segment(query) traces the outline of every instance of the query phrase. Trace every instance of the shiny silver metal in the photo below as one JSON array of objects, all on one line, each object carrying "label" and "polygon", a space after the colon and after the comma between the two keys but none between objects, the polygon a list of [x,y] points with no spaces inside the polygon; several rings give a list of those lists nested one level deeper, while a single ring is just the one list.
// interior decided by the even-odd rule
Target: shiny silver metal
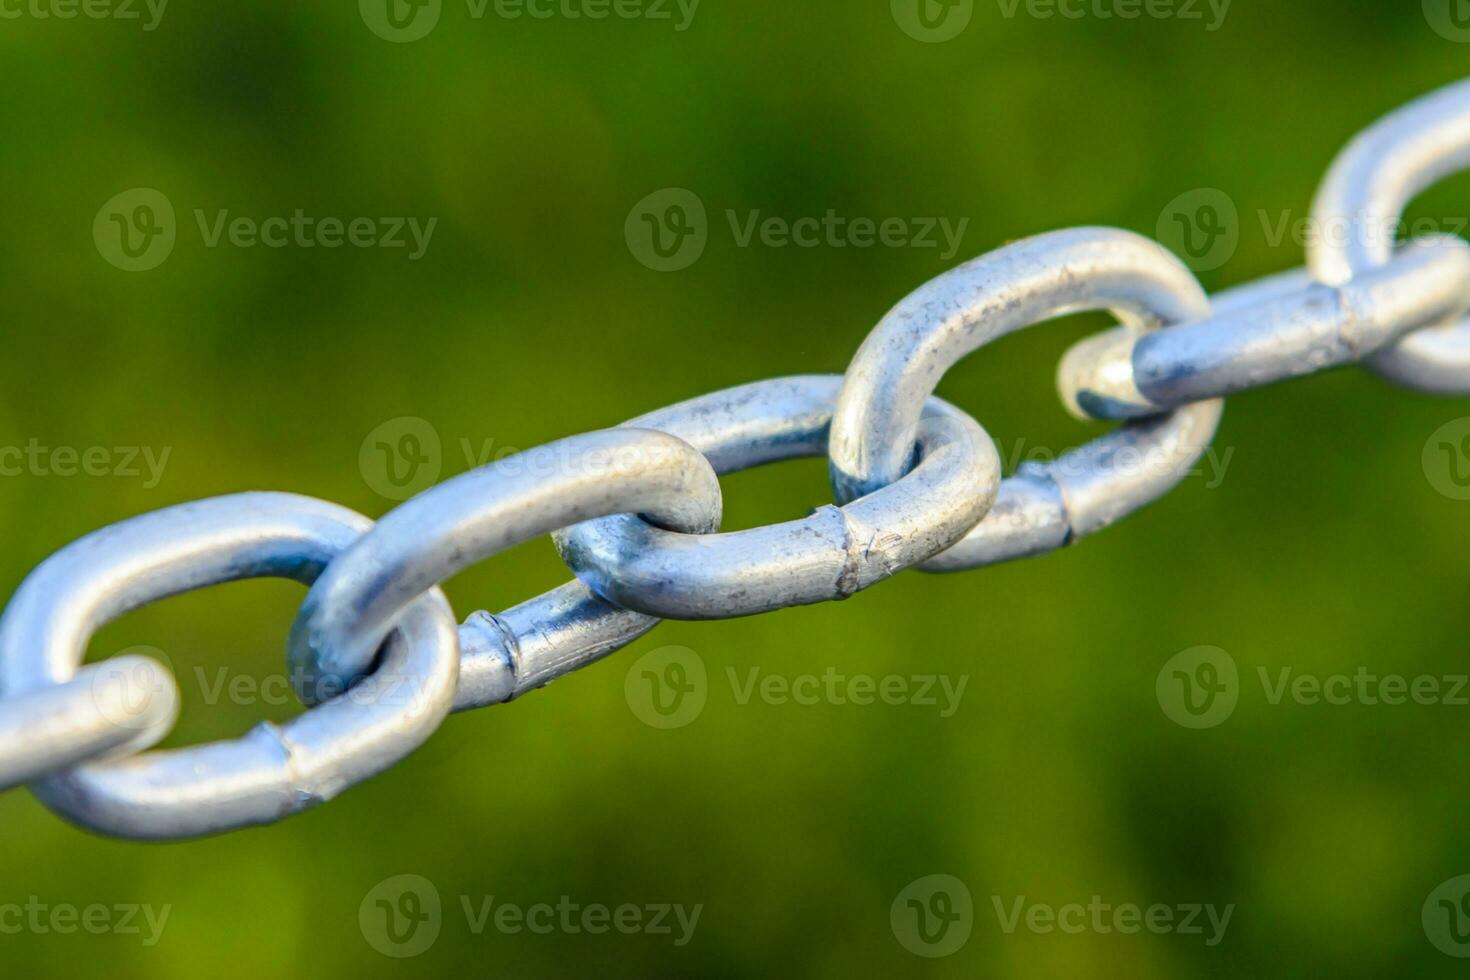
[{"label": "shiny silver metal", "polygon": [[[510,547],[574,523],[611,514],[639,512],[658,524],[698,534],[717,530],[722,513],[718,478],[706,459],[686,443],[664,433],[627,429],[590,433],[555,442],[464,473],[409,500],[384,517],[375,528],[334,561],[310,591],[291,630],[288,655],[293,683],[304,701],[315,704],[324,685],[339,690],[365,675],[400,613],[418,596],[465,568]],[[542,599],[558,607],[570,599],[571,609],[551,610],[578,647],[574,660],[643,624],[619,618],[617,625],[601,621],[608,613],[574,592]],[[473,704],[520,688],[512,642],[475,668],[475,692],[466,692],[464,704]],[[557,647],[546,644],[541,652],[555,662]],[[599,635],[592,643],[585,642],[588,629]],[[481,628],[477,650],[488,639]]]},{"label": "shiny silver metal", "polygon": [[[893,483],[906,472],[913,445],[911,434],[923,405],[946,371],[959,359],[1003,335],[1066,313],[1107,308],[1138,332],[1199,319],[1209,314],[1209,300],[1189,270],[1158,243],[1117,229],[1078,228],[1041,235],[989,253],[926,284],[895,307],[865,341],[848,369],[833,422],[829,450],[833,488],[840,501],[854,500]],[[1186,407],[1157,419],[1129,425],[1045,465],[1028,466],[1002,485],[995,510],[952,549],[920,567],[937,571],[958,570],[1051,551],[1108,525],[1156,499],[1181,481],[1208,446],[1220,419],[1222,403],[1212,400]]]},{"label": "shiny silver metal", "polygon": [[[1312,215],[1317,231],[1308,251],[1309,267],[1320,281],[1337,286],[1389,263],[1404,209],[1414,197],[1440,179],[1470,167],[1470,79],[1438,90],[1388,115],[1357,136],[1335,160],[1314,201]],[[1462,319],[1451,325],[1417,331],[1370,357],[1368,365],[1382,376],[1415,390],[1451,396],[1470,392],[1470,322]]]},{"label": "shiny silver metal", "polygon": [[179,693],[170,671],[149,657],[130,655],[83,667],[71,681],[0,700],[0,789],[9,788],[88,760],[128,754],[159,742],[170,731],[179,711]]},{"label": "shiny silver metal", "polygon": [[[373,675],[355,690],[279,726],[265,722],[240,739],[87,764],[43,778],[32,787],[44,803],[79,824],[107,834],[140,839],[175,839],[274,821],[324,801],[405,757],[435,730],[451,708],[459,665],[454,617],[441,592],[432,591],[414,603],[397,622],[397,629]],[[53,689],[74,679],[93,631],[124,613],[166,597],[218,583],[256,577],[286,577],[310,584],[327,564],[372,525],[365,517],[322,501],[287,494],[249,493],[190,503],[134,518],[80,539],[43,562],[23,583],[0,621],[0,685],[19,696]],[[146,727],[140,739],[156,738],[157,727]]]},{"label": "shiny silver metal", "polygon": [[657,618],[620,608],[595,595],[579,581],[572,581],[501,613],[474,612],[460,628],[461,668],[454,710],[461,711],[507,702],[597,661],[642,637],[661,621]]},{"label": "shiny silver metal", "polygon": [[1470,310],[1470,243],[1450,236],[1428,236],[1403,247],[1385,267],[1371,269],[1338,287],[1315,283],[1302,271],[1216,295],[1214,313],[1204,320],[1145,335],[1123,327],[1081,341],[1063,356],[1057,384],[1067,408],[1080,418],[1125,419],[1155,415],[1197,401],[1225,396],[1357,361],[1410,332],[1460,316]]},{"label": "shiny silver metal", "polygon": [[[698,620],[744,616],[791,606],[843,599],[953,545],[983,517],[994,501],[1000,481],[999,455],[983,429],[965,414],[938,399],[930,399],[917,426],[918,459],[912,470],[888,487],[842,507],[822,506],[803,519],[736,532],[698,535],[670,532],[627,514],[569,527],[554,536],[563,559],[593,591],[621,606],[666,618]],[[633,419],[627,426],[671,432],[703,452],[721,475],[785,459],[824,454],[835,400],[843,379],[837,376],[800,376],[763,381],[707,395]]]}]

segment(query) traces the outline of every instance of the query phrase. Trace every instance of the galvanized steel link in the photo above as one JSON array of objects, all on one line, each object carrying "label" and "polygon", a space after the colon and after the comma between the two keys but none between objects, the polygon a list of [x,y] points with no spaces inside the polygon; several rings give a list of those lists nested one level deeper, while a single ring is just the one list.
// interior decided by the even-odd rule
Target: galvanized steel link
[{"label": "galvanized steel link", "polygon": [[572,581],[496,615],[482,611],[472,614],[460,628],[461,666],[454,706],[455,712],[506,702],[545,685],[558,678],[604,658],[650,632],[661,620],[619,607],[594,594],[579,581]]},{"label": "galvanized steel link", "polygon": [[[89,763],[41,779],[32,788],[45,804],[85,827],[124,837],[162,839],[202,835],[276,820],[327,800],[407,756],[437,728],[451,707],[459,661],[453,613],[436,589],[418,598],[399,620],[376,671],[353,692],[312,709],[282,726],[262,723],[241,739]],[[164,598],[218,583],[258,577],[284,577],[310,584],[330,561],[372,525],[368,519],[336,505],[290,494],[246,493],[181,505],[137,517],[86,536],[48,558],[22,584],[0,622],[0,681],[7,691],[25,693],[64,685],[74,676],[93,632],[121,614]],[[149,743],[163,733],[150,726],[139,738]]]},{"label": "galvanized steel link", "polygon": [[1309,269],[1275,276],[1216,297],[1213,317],[1166,334],[1141,338],[1114,331],[1080,342],[1064,357],[1059,379],[1064,402],[1078,416],[1111,419],[1145,416],[1199,400],[1231,394],[1361,360],[1386,378],[1419,391],[1448,395],[1470,393],[1470,284],[1465,243],[1451,236],[1427,236],[1396,249],[1397,230],[1406,204],[1437,180],[1470,166],[1470,81],[1461,81],[1403,107],[1359,134],[1334,161],[1317,194],[1312,211],[1313,234],[1308,251]]},{"label": "galvanized steel link", "polygon": [[[1310,245],[1307,263],[1319,280],[1338,285],[1386,264],[1394,251],[1397,229],[1405,207],[1413,198],[1440,179],[1470,167],[1470,80],[1464,80],[1436,91],[1388,115],[1357,136],[1334,161],[1313,203],[1313,221],[1321,229],[1345,229],[1347,234],[1317,234]],[[1444,395],[1470,394],[1470,321],[1462,319],[1452,325],[1417,331],[1372,356],[1369,367],[1388,379],[1415,390]]]},{"label": "galvanized steel link", "polygon": [[1065,354],[1057,377],[1061,396],[1071,412],[1081,418],[1124,419],[1154,415],[1198,401],[1225,396],[1359,361],[1409,332],[1459,316],[1470,310],[1470,244],[1450,236],[1428,236],[1409,243],[1384,267],[1370,270],[1338,287],[1313,282],[1305,273],[1294,273],[1263,284],[1252,284],[1214,296],[1214,314],[1200,321],[1141,336],[1125,327],[1080,341]]},{"label": "galvanized steel link", "polygon": [[158,742],[170,731],[179,713],[179,692],[170,671],[154,660],[143,656],[123,656],[81,668],[70,681],[8,696],[0,702],[0,790],[19,785],[46,774],[94,759],[128,755]]},{"label": "galvanized steel link", "polygon": [[[611,514],[637,512],[662,525],[699,534],[717,530],[722,513],[718,478],[706,458],[684,442],[665,433],[628,429],[594,432],[561,440],[464,473],[407,501],[386,516],[330,566],[310,591],[291,630],[288,658],[299,697],[315,704],[322,684],[344,688],[366,674],[396,618],[413,599],[459,571],[512,546],[574,523]],[[602,631],[600,620],[611,613],[587,607],[585,598],[573,592],[571,604],[581,625],[568,631],[574,640],[587,628]],[[498,695],[517,668],[515,662],[503,660],[503,669],[487,665],[500,680],[477,677],[476,682]],[[645,625],[620,616],[614,634]],[[500,650],[511,658],[517,654],[516,643],[506,643]]]},{"label": "galvanized steel link", "polygon": [[[888,485],[903,475],[913,445],[909,434],[923,403],[952,364],[1000,336],[1073,311],[1111,309],[1137,332],[1208,316],[1209,300],[1189,270],[1162,246],[1131,232],[1083,227],[1040,235],[989,253],[926,284],[897,305],[867,338],[847,371],[832,425],[829,452],[833,487],[839,501],[853,500]],[[1154,421],[1131,424],[1043,466],[1028,467],[1003,483],[995,510],[959,543],[921,567],[942,572],[968,568],[1051,551],[1110,524],[1161,496],[1182,479],[1208,446],[1220,419],[1221,402],[1212,401],[1186,407]]]},{"label": "galvanized steel link", "polygon": [[[952,546],[984,516],[994,502],[1000,480],[999,454],[982,428],[972,418],[938,399],[931,399],[917,427],[918,459],[913,468],[893,484],[843,507],[824,506],[802,519],[742,531],[702,535],[673,533],[626,514],[572,527],[555,535],[560,552],[574,572],[597,593],[619,605],[670,619],[714,619],[744,616],[797,605],[842,599]],[[704,396],[632,420],[627,426],[665,431],[685,439],[706,455],[722,475],[781,460],[824,454],[840,376],[805,376],[764,381]]]}]

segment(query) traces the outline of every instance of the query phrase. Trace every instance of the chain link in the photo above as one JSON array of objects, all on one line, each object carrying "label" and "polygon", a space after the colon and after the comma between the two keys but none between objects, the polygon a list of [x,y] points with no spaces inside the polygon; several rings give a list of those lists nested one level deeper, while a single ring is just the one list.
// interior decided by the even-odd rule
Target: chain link
[{"label": "chain link", "polygon": [[[798,605],[843,599],[910,566],[923,562],[958,543],[993,506],[1000,483],[1001,464],[993,443],[973,418],[937,399],[930,399],[905,443],[917,449],[918,462],[892,485],[840,507],[822,506],[805,519],[733,533],[693,535],[662,530],[628,514],[574,527],[555,536],[562,555],[574,572],[598,594],[624,607],[671,619],[727,619]],[[819,376],[772,380],[716,393],[635,419],[630,425],[655,428],[683,438],[709,457],[721,475],[783,459],[824,454],[841,378]]]},{"label": "chain link", "polygon": [[1071,411],[1082,418],[1125,419],[1152,415],[1204,399],[1217,398],[1358,361],[1412,331],[1441,324],[1470,310],[1470,244],[1455,238],[1431,236],[1409,242],[1385,267],[1373,269],[1340,286],[1328,286],[1298,272],[1217,295],[1211,317],[1175,329],[1143,336],[1128,330],[1112,331],[1082,341],[1064,355],[1059,374],[1060,393]]},{"label": "chain link", "polygon": [[1470,167],[1470,79],[1449,86],[1387,116],[1356,137],[1334,162],[1314,202],[1308,269],[1277,276],[1216,297],[1212,318],[1156,337],[1136,338],[1114,332],[1083,341],[1064,357],[1060,383],[1064,400],[1077,415],[1102,419],[1128,418],[1234,393],[1362,360],[1381,376],[1414,390],[1446,396],[1470,393],[1470,293],[1465,241],[1433,235],[1396,250],[1396,232],[1407,204],[1436,181]]},{"label": "chain link", "polygon": [[[459,667],[453,612],[437,588],[415,601],[399,619],[376,672],[360,685],[280,726],[262,723],[241,739],[83,764],[44,776],[32,786],[45,804],[79,824],[106,833],[142,839],[171,839],[272,822],[324,801],[403,758],[435,731],[450,710]],[[289,494],[248,493],[185,504],[134,518],[79,539],[42,563],[19,588],[0,623],[0,683],[6,691],[27,692],[72,680],[93,632],[119,616],[161,599],[219,583],[262,577],[281,577],[309,583],[373,525],[367,518],[333,504]],[[162,734],[158,726],[148,727],[146,739]]]},{"label": "chain link", "polygon": [[[847,597],[908,567],[945,572],[1049,552],[1108,525],[1169,492],[1207,449],[1221,417],[1223,396],[1356,361],[1416,391],[1470,393],[1470,244],[1435,235],[1395,248],[1392,233],[1408,200],[1441,177],[1470,166],[1470,80],[1423,98],[1365,130],[1334,163],[1314,205],[1314,220],[1350,230],[1341,242],[1318,236],[1305,270],[1276,275],[1209,299],[1187,268],[1157,243],[1122,230],[1086,228],[1054,232],[1004,247],[939,277],[900,302],[867,338],[845,375],[771,379],[694,399],[606,431],[577,436],[467,472],[411,499],[376,523],[330,503],[287,494],[246,493],[163,509],[90,534],[49,557],[21,584],[0,624],[0,788],[26,783],[55,812],[98,832],[138,839],[176,839],[274,821],[328,799],[411,754],[453,711],[506,702],[621,649],[667,618],[716,619]],[[311,586],[287,643],[292,684],[310,709],[285,725],[262,724],[239,740],[153,752],[178,715],[179,691],[165,666],[136,655],[80,667],[93,631],[127,611],[182,592],[260,575],[292,578]],[[1044,466],[1028,464],[1002,482],[997,451],[977,421],[931,394],[952,364],[1002,335],[1077,310],[1110,310],[1122,325],[1072,347],[1058,371],[1062,400],[1078,415],[1125,421],[1116,431]],[[837,501],[796,522],[719,534],[722,504],[717,474],[825,452]],[[476,612],[457,628],[440,582],[512,545],[549,533],[578,579],[502,613]]]},{"label": "chain link", "polygon": [[[1395,249],[1395,230],[1409,201],[1440,179],[1470,167],[1470,83],[1470,79],[1447,87],[1385,117],[1355,138],[1331,166],[1313,205],[1313,220],[1322,228],[1346,227],[1347,235],[1317,236],[1308,252],[1309,267],[1319,280],[1336,286],[1387,264]],[[1470,322],[1461,321],[1450,326],[1416,332],[1374,353],[1367,361],[1371,369],[1388,379],[1416,391],[1447,395],[1470,394]]]},{"label": "chain link", "polygon": [[[833,424],[829,452],[833,489],[838,500],[854,500],[880,490],[902,475],[911,443],[904,435],[943,374],[959,359],[1001,336],[1063,314],[1088,310],[1112,310],[1135,333],[1203,318],[1211,309],[1205,292],[1187,268],[1159,244],[1122,230],[1082,228],[1049,233],[997,250],[929,282],[899,304],[867,338],[847,371]],[[1004,508],[982,521],[959,544],[926,567],[959,570],[1050,551],[1100,529],[1156,499],[1179,482],[1208,447],[1220,419],[1222,404],[1208,401],[1124,428],[1047,465],[1027,467],[1003,487]]]}]

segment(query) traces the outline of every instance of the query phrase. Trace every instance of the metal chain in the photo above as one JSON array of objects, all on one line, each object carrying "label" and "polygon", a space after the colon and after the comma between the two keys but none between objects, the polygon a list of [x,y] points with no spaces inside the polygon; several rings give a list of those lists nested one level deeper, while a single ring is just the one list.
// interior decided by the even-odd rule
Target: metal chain
[{"label": "metal chain", "polygon": [[[139,839],[178,839],[275,821],[333,797],[412,753],[453,711],[505,702],[621,649],[665,619],[718,619],[843,598],[910,567],[946,572],[1050,552],[1111,524],[1172,490],[1210,445],[1226,395],[1356,361],[1415,391],[1470,394],[1470,243],[1438,235],[1395,246],[1392,233],[1409,199],[1443,176],[1470,167],[1470,80],[1447,87],[1387,117],[1356,138],[1334,163],[1313,206],[1316,221],[1349,230],[1340,241],[1318,235],[1308,266],[1209,298],[1182,262],[1157,243],[1122,230],[1082,228],[1044,234],[989,253],[926,284],[892,310],[865,341],[845,375],[778,378],[696,398],[606,431],[576,436],[470,471],[412,498],[376,523],[332,504],[289,494],[249,493],[186,504],[131,519],[81,538],[42,563],[22,584],[0,620],[0,788],[26,783],[56,813],[101,833]],[[311,586],[287,643],[293,686],[309,710],[285,725],[262,724],[240,740],[149,753],[173,727],[180,696],[170,671],[148,657],[126,656],[81,668],[92,632],[122,614],[169,595],[262,575],[292,578]],[[1125,421],[1119,429],[1046,465],[1028,464],[1003,482],[997,449],[976,421],[931,393],[956,361],[1008,333],[1079,310],[1111,310],[1121,326],[1073,346],[1058,371],[1063,401],[1080,416]],[[828,455],[835,500],[799,521],[722,534],[719,475],[794,457]],[[577,580],[497,615],[478,611],[459,627],[438,583],[508,547],[550,532]]]}]

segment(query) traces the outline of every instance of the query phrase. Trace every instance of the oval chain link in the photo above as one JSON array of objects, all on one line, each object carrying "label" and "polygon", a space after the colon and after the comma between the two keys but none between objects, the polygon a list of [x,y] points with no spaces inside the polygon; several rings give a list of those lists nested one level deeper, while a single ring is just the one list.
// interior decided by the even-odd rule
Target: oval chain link
[{"label": "oval chain link", "polygon": [[1333,163],[1314,201],[1308,269],[1285,273],[1218,295],[1210,319],[1146,338],[1115,330],[1080,342],[1064,358],[1058,381],[1064,402],[1079,418],[1122,419],[1152,415],[1200,400],[1219,397],[1361,361],[1381,375],[1411,389],[1444,396],[1470,392],[1470,245],[1447,234],[1420,237],[1396,249],[1397,234],[1405,205],[1436,181],[1470,167],[1470,82],[1452,84],[1388,115],[1355,138]]},{"label": "oval chain link", "polygon": [[[833,487],[838,500],[854,500],[890,484],[903,475],[912,443],[906,436],[939,380],[957,361],[1001,336],[1073,311],[1112,310],[1138,332],[1198,319],[1209,314],[1209,299],[1188,269],[1159,244],[1134,234],[1114,229],[1083,228],[1047,233],[992,252],[926,284],[895,307],[869,336],[848,368],[832,425],[830,455]],[[1131,424],[1043,466],[1029,466],[1003,484],[996,510],[954,547],[923,567],[950,572],[1055,550],[1112,523],[1161,496],[1181,480],[1207,448],[1220,419],[1222,403],[1213,401],[1183,408],[1158,419]]]},{"label": "oval chain link", "polygon": [[[1338,285],[1383,266],[1391,259],[1404,209],[1413,198],[1439,180],[1470,167],[1470,79],[1446,87],[1392,113],[1359,134],[1335,160],[1313,204],[1313,222],[1327,234],[1315,235],[1308,252],[1308,265],[1319,280]],[[1470,322],[1462,320],[1449,325],[1420,330],[1371,355],[1369,367],[1387,379],[1414,390],[1445,395],[1470,394]]]},{"label": "oval chain link", "polygon": [[[552,443],[467,472],[420,494],[391,512],[333,563],[311,589],[292,628],[289,643],[289,660],[298,694],[307,704],[320,700],[322,687],[341,689],[366,674],[398,617],[416,598],[458,572],[511,547],[575,523],[611,514],[639,512],[661,526],[697,533],[718,530],[722,509],[718,478],[707,459],[688,444],[665,433],[630,428],[590,433]],[[514,658],[517,644],[512,640],[505,647]],[[584,615],[593,611],[574,601]],[[513,659],[506,669],[516,673]]]},{"label": "oval chain link", "polygon": [[[948,404],[932,398],[917,426],[918,462],[895,484],[842,507],[822,506],[805,519],[723,534],[681,534],[660,529],[637,517],[624,514],[573,527],[555,536],[563,558],[583,582],[603,597],[622,606],[661,617],[691,620],[733,618],[805,604],[844,599],[952,546],[981,520],[993,504],[1000,481],[1000,458],[988,436],[973,419]],[[711,394],[637,418],[626,425],[664,431],[683,438],[705,454],[721,475],[776,461],[824,454],[841,376],[812,376],[771,380]]]},{"label": "oval chain link", "polygon": [[[32,787],[45,804],[83,826],[122,837],[164,839],[202,835],[276,820],[330,799],[348,787],[391,766],[420,745],[441,723],[452,703],[459,658],[452,612],[441,592],[422,595],[403,616],[378,668],[361,686],[280,726],[263,722],[242,739],[87,763],[43,778]],[[372,525],[365,517],[325,502],[287,494],[248,493],[185,504],[137,517],[86,536],[44,561],[21,585],[0,623],[0,684],[10,692],[43,691],[72,681],[94,631],[127,612],[167,597],[221,583],[259,577],[282,577],[308,583]],[[164,732],[149,726],[144,737],[150,741]]]}]

